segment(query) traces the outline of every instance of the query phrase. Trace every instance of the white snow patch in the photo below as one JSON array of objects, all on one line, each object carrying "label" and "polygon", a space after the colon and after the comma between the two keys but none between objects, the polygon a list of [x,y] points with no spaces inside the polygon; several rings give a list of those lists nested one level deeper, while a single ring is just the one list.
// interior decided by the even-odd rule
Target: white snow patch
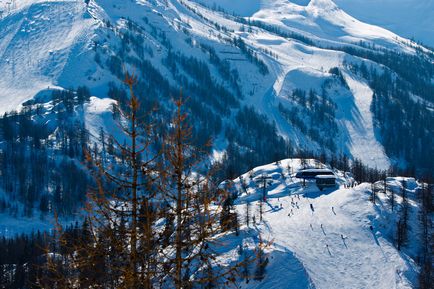
[{"label": "white snow patch", "polygon": [[24,101],[33,97],[37,92],[50,86],[57,85],[56,80],[61,74],[65,65],[69,60],[72,48],[79,42],[84,46],[90,39],[86,36],[94,20],[84,17],[85,9],[84,1],[18,1],[16,10],[7,16],[0,20],[0,69],[1,73],[0,78],[0,113],[15,109]]},{"label": "white snow patch", "polygon": [[373,115],[370,108],[372,102],[373,92],[369,86],[366,83],[354,76],[344,72],[343,75],[354,97],[354,107],[346,107],[348,119],[344,120],[345,125],[348,131],[350,141],[349,145],[351,153],[354,157],[359,158],[362,162],[381,169],[388,169],[390,166],[390,162],[385,152],[383,147],[376,137],[373,121]]}]

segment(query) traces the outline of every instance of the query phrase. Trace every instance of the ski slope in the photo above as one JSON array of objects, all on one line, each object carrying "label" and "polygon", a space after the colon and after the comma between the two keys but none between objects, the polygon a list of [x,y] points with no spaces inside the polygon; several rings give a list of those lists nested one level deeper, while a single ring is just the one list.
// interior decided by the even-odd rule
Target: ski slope
[{"label": "ski slope", "polygon": [[351,154],[355,157],[359,159],[364,163],[368,163],[372,166],[382,169],[388,169],[391,164],[381,144],[377,139],[373,123],[373,115],[370,109],[372,101],[373,92],[366,83],[354,76],[348,74],[344,74],[345,79],[354,97],[354,107],[346,109],[349,114],[349,119],[344,120],[345,125],[349,134],[349,145]]},{"label": "ski slope", "polygon": [[[279,164],[272,164],[256,168],[233,181],[234,186],[238,192],[243,192],[236,203],[239,219],[244,221],[246,202],[250,203],[251,215],[255,215],[256,223],[251,227],[260,232],[263,239],[271,241],[268,250],[270,264],[268,265],[265,279],[260,283],[247,284],[244,288],[310,288],[325,289],[346,288],[350,289],[359,288],[369,289],[414,288],[417,272],[414,262],[406,253],[398,252],[391,242],[390,232],[395,225],[386,196],[381,196],[376,206],[369,201],[370,191],[370,184],[362,184],[350,189],[343,188],[342,183],[352,181],[345,178],[341,172],[336,172],[339,177],[340,188],[325,190],[321,193],[314,183],[308,183],[304,189],[299,180],[290,176],[300,167],[300,160],[282,160]],[[255,180],[263,175],[271,177],[272,181],[268,188],[264,211],[263,222],[259,222],[258,199],[263,190],[255,185]],[[400,186],[399,180],[390,178],[388,186]],[[247,183],[247,194],[241,186],[241,179]],[[418,241],[414,238],[408,246],[410,248]],[[416,218],[413,224],[417,224],[417,207],[414,211]],[[295,264],[301,264],[302,269],[298,268]],[[284,261],[278,256],[285,255]],[[310,166],[315,163],[310,159]],[[317,166],[323,166],[316,162]]]}]

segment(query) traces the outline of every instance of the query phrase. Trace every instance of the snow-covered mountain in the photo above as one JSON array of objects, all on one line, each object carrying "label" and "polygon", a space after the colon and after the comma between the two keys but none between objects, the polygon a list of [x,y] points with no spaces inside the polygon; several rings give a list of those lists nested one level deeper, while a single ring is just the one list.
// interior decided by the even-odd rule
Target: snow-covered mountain
[{"label": "snow-covered mountain", "polygon": [[434,1],[428,0],[423,1],[401,0],[384,0],[380,1],[372,0],[333,0],[337,5],[351,15],[362,21],[383,27],[400,35],[407,38],[411,38],[424,43],[432,47],[434,46],[434,22],[433,17],[434,5]]},{"label": "snow-covered mountain", "polygon": [[[261,237],[270,243],[265,250],[268,258],[267,273],[261,283],[254,280],[242,284],[242,288],[416,288],[419,268],[416,262],[421,253],[421,183],[412,178],[390,177],[384,182],[372,184],[365,183],[348,188],[355,181],[349,174],[335,169],[338,187],[320,192],[312,181],[305,187],[293,174],[304,166],[325,167],[317,160],[288,159],[260,167],[255,166],[296,155],[306,158],[314,155],[334,165],[338,163],[349,169],[348,160],[353,160],[352,169],[362,171],[365,179],[374,179],[391,166],[418,176],[433,177],[434,128],[434,51],[418,43],[434,44],[433,1],[290,0],[0,0],[0,114],[6,113],[0,119],[0,236],[11,236],[36,229],[49,230],[52,226],[51,213],[59,212],[61,221],[70,224],[85,198],[90,181],[83,154],[85,147],[96,159],[103,143],[107,145],[125,137],[115,123],[111,105],[117,101],[122,105],[129,96],[123,81],[126,70],[138,76],[135,91],[140,100],[142,115],[152,110],[161,136],[168,129],[173,110],[173,98],[181,90],[189,96],[185,106],[191,122],[194,145],[203,145],[210,136],[214,140],[210,154],[223,165],[220,177],[234,177],[247,171],[244,175],[227,182],[234,195],[240,223],[240,236],[223,235],[230,245],[223,248],[229,259],[239,254],[241,248],[254,249]],[[398,231],[403,212],[407,214],[409,235],[399,252],[396,248]],[[257,179],[268,176],[263,221],[259,221],[258,209],[264,191]],[[248,206],[255,217],[247,226],[244,215]],[[375,204],[371,202],[373,188],[379,192]]]},{"label": "snow-covered mountain", "polygon": [[[337,6],[348,14],[361,21],[382,27],[408,39],[412,38],[422,42],[432,47],[434,44],[434,24],[433,20],[434,2],[430,0],[415,1],[411,0],[384,0],[380,1],[374,0],[332,0]],[[228,11],[244,16],[252,16],[263,8],[272,6],[280,1],[269,0],[256,0],[254,1],[240,0],[231,1],[227,0],[196,0],[198,2],[222,7]],[[288,2],[301,6],[308,6],[311,0],[289,0],[287,1],[282,1],[277,5],[288,4]]]},{"label": "snow-covered mountain", "polygon": [[[118,83],[123,65],[132,70],[142,65],[144,79],[150,68],[174,90],[181,86],[203,85],[194,72],[199,66],[186,67],[185,62],[195,58],[210,77],[229,98],[220,103],[221,109],[214,102],[221,97],[214,95],[200,101],[220,118],[223,110],[227,110],[223,117],[224,123],[232,123],[238,107],[250,106],[276,124],[276,138],[280,136],[289,141],[294,149],[302,149],[319,153],[341,152],[360,159],[373,167],[384,168],[409,159],[387,151],[384,147],[384,134],[378,133],[382,128],[371,109],[375,92],[367,79],[350,68],[362,63],[380,72],[387,66],[397,73],[397,69],[372,57],[359,54],[365,50],[387,49],[413,55],[418,51],[429,56],[431,52],[383,28],[361,22],[347,13],[331,0],[291,1],[282,0],[250,1],[148,1],[127,1],[105,0],[90,1],[88,5],[80,1],[31,1],[15,0],[11,5],[3,3],[3,13],[0,22],[0,100],[2,113],[17,108],[22,102],[31,98],[44,88],[68,88],[83,85],[90,87],[92,94],[102,98],[107,97],[109,82]],[[290,98],[295,89],[312,90],[311,100]],[[219,139],[215,150],[224,151],[228,145],[217,130],[215,136]],[[204,92],[189,88],[186,93],[198,96]],[[317,122],[325,123],[314,129],[308,127]],[[419,95],[412,98],[426,100],[425,96]],[[323,132],[333,126],[333,133]],[[232,16],[221,11],[241,15]],[[358,54],[348,49],[359,49]],[[140,61],[146,61],[145,69]],[[226,76],[235,71],[231,78]],[[178,59],[170,62],[172,56]]]},{"label": "snow-covered mountain", "polygon": [[[51,123],[50,109],[55,101],[47,95],[52,91],[87,86],[93,96],[77,114],[93,137],[97,139],[101,126],[113,134],[110,113],[112,99],[122,101],[126,96],[122,82],[125,68],[141,76],[136,88],[145,108],[158,104],[160,121],[164,123],[170,116],[173,95],[177,95],[181,86],[190,97],[187,106],[195,127],[194,134],[199,144],[210,136],[214,139],[214,157],[219,160],[224,159],[227,171],[239,173],[257,165],[298,153],[356,158],[373,168],[386,169],[392,164],[431,176],[433,165],[429,158],[434,152],[432,135],[434,78],[433,51],[385,29],[388,25],[362,17],[363,22],[353,16],[370,8],[356,9],[358,2],[325,0],[297,1],[275,0],[202,0],[186,1],[174,0],[130,1],[110,0],[72,1],[17,0],[0,3],[0,113],[24,107],[36,109],[39,104],[48,109],[46,115],[31,118]],[[387,14],[399,15],[386,9],[384,19],[397,19]],[[24,103],[37,96],[38,101]],[[431,2],[416,7],[429,7]]]}]

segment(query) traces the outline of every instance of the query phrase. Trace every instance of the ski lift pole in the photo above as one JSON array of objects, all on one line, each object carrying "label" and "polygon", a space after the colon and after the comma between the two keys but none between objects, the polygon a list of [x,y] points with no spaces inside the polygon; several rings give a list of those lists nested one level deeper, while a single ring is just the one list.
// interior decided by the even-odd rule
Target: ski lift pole
[{"label": "ski lift pole", "polygon": [[269,180],[272,178],[267,176],[266,176],[263,174],[258,180],[259,183],[262,183],[262,198],[261,198],[259,203],[260,207],[260,221],[262,221],[263,206],[263,202],[266,201],[266,194],[267,180]]},{"label": "ski lift pole", "polygon": [[272,179],[271,178],[271,177],[263,175],[260,178],[261,183],[262,181],[262,200],[265,201],[266,199],[266,195],[267,181]]}]

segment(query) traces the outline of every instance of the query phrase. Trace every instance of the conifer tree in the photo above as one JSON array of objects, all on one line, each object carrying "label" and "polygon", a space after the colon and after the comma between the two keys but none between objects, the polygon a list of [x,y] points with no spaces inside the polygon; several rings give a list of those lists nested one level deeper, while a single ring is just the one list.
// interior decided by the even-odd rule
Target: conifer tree
[{"label": "conifer tree", "polygon": [[[222,202],[227,199],[228,193],[219,189],[212,181],[213,172],[205,167],[209,155],[192,145],[192,129],[189,125],[182,98],[175,102],[176,112],[169,126],[169,134],[155,136],[153,125],[143,122],[139,102],[134,91],[136,76],[126,74],[125,83],[131,92],[127,106],[118,105],[119,125],[127,138],[122,142],[113,137],[113,157],[104,161],[99,155],[100,150],[97,143],[94,154],[86,152],[86,164],[95,174],[95,189],[89,192],[86,207],[86,220],[78,237],[71,242],[71,236],[58,224],[58,233],[53,239],[53,245],[46,250],[48,276],[39,282],[43,287],[52,288],[176,288],[211,287],[215,284],[234,283],[239,269],[249,258],[225,267],[218,263],[215,249],[218,245],[217,234],[223,232],[218,220],[222,212]],[[157,142],[162,144],[161,152],[154,149]],[[229,206],[230,220],[234,214]]]},{"label": "conifer tree", "polygon": [[[90,169],[94,171],[96,188],[87,195],[89,200],[86,206],[86,222],[82,232],[83,237],[74,244],[67,244],[67,235],[60,229],[60,235],[58,242],[64,246],[71,247],[62,257],[67,271],[60,271],[54,262],[50,269],[57,274],[56,278],[62,280],[64,288],[75,288],[78,283],[81,287],[110,288],[152,288],[152,279],[156,274],[153,267],[148,265],[154,261],[158,247],[154,246],[154,237],[150,222],[140,223],[139,219],[156,220],[148,215],[153,213],[150,200],[156,195],[152,188],[152,179],[150,171],[154,171],[153,164],[157,154],[149,158],[150,145],[153,141],[151,133],[151,125],[142,123],[139,114],[140,105],[133,89],[136,82],[136,76],[127,74],[124,81],[130,91],[130,98],[128,104],[125,108],[117,107],[120,116],[119,125],[127,138],[122,145],[114,139],[114,149],[119,151],[119,155],[123,155],[123,162],[117,162],[115,158],[112,164],[106,165],[103,157],[99,157],[99,149],[96,143],[93,154],[86,153],[86,160]],[[119,171],[116,167],[124,165],[126,169]],[[101,141],[106,139],[101,130]],[[102,144],[104,153],[106,146]]]},{"label": "conifer tree", "polygon": [[[160,188],[169,212],[174,216],[173,227],[170,244],[165,250],[166,263],[164,265],[167,276],[164,280],[163,285],[179,289],[184,288],[191,288],[199,286],[208,286],[214,283],[222,284],[236,281],[236,276],[241,263],[225,268],[220,266],[216,260],[217,254],[214,250],[216,244],[215,236],[220,230],[218,219],[221,208],[221,202],[228,200],[228,194],[215,186],[211,181],[212,172],[205,172],[202,168],[207,155],[203,150],[195,148],[191,143],[192,137],[192,129],[188,123],[188,116],[183,110],[183,97],[175,101],[176,111],[171,124],[172,128],[168,137],[165,141],[164,160],[164,171],[160,171],[161,179]],[[196,172],[204,172],[201,176],[197,176]]]}]

